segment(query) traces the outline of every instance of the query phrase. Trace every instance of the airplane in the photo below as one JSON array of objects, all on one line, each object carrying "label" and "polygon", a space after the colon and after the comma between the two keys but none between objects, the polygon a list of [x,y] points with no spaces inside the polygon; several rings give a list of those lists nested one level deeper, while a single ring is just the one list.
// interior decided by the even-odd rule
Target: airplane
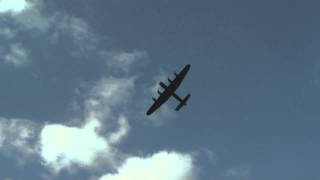
[{"label": "airplane", "polygon": [[156,99],[157,98],[152,98],[154,102],[153,104],[148,110],[146,114],[147,115],[149,116],[150,115],[158,109],[162,105],[172,96],[181,103],[176,107],[176,109],[174,110],[178,111],[184,106],[188,105],[187,104],[188,99],[191,97],[191,94],[189,94],[184,98],[183,99],[174,92],[178,89],[178,88],[182,82],[189,70],[191,66],[192,65],[188,64],[178,73],[174,73],[175,77],[176,76],[174,80],[171,80],[169,77],[168,80],[170,84],[167,86],[165,83],[161,82],[159,84],[164,90],[163,92],[157,91],[159,95],[160,96]]}]

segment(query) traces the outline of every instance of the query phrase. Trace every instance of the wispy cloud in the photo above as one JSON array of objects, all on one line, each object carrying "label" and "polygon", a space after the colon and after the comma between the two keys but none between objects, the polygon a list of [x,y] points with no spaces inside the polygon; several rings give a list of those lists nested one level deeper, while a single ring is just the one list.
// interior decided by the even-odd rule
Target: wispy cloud
[{"label": "wispy cloud", "polygon": [[133,67],[137,67],[135,66],[143,64],[145,63],[143,62],[148,56],[148,54],[144,51],[135,50],[133,51],[125,51],[115,52],[103,51],[100,53],[104,59],[106,59],[107,66],[109,69],[118,70],[122,71],[126,73],[129,73]]},{"label": "wispy cloud", "polygon": [[11,39],[15,37],[16,33],[12,28],[6,27],[4,27],[0,29],[0,36],[5,37],[7,39]]},{"label": "wispy cloud", "polygon": [[23,67],[29,63],[30,63],[29,56],[29,52],[20,44],[12,44],[9,49],[9,51],[6,55],[5,53],[4,62],[6,64],[13,65],[13,66],[18,68]]},{"label": "wispy cloud", "polygon": [[52,42],[58,43],[60,37],[60,39],[66,36],[71,38],[73,45],[77,48],[71,53],[75,56],[81,56],[79,57],[86,55],[88,52],[92,51],[97,52],[98,50],[98,43],[99,39],[97,35],[95,34],[91,28],[85,21],[80,18],[76,17],[63,13],[56,13],[53,17],[53,25],[52,29],[53,29],[57,30],[51,35],[51,38]]},{"label": "wispy cloud", "polygon": [[39,125],[29,120],[23,119],[9,119],[1,117],[0,120],[0,152],[7,155],[7,156],[14,157],[19,154],[18,164],[23,164],[24,159],[28,158],[30,156],[35,156],[37,152],[37,145],[36,143],[37,139],[37,135],[39,132]]},{"label": "wispy cloud", "polygon": [[119,142],[121,142],[122,139],[127,135],[130,128],[130,127],[126,118],[127,117],[121,116],[120,117],[118,121],[118,130],[110,134],[109,138],[108,138],[110,143],[115,144]]},{"label": "wispy cloud", "polygon": [[[60,11],[49,13],[44,12],[45,10],[45,2],[41,0],[23,1],[25,0],[1,0],[0,8],[8,7],[9,11],[2,11],[5,13],[0,13],[1,20],[0,18],[1,25],[0,36],[4,37],[8,40],[7,45],[3,44],[2,46],[8,46],[12,54],[7,56],[5,62],[17,66],[15,67],[20,67],[27,62],[27,57],[28,53],[32,53],[33,50],[27,46],[22,49],[21,43],[21,39],[15,38],[21,33],[28,32],[34,36],[43,35],[48,38],[44,41],[40,41],[37,43],[56,43],[57,46],[63,38],[68,37],[73,43],[71,54],[77,56],[83,56],[90,51],[96,51],[98,38],[88,24],[80,18],[70,15]],[[22,6],[25,2],[24,8],[18,11],[13,8]],[[8,13],[14,10],[17,13]],[[11,28],[15,26],[15,29]]]},{"label": "wispy cloud", "polygon": [[248,180],[250,178],[252,170],[251,167],[243,165],[241,166],[233,167],[228,169],[225,173],[225,176],[230,178],[244,180]]}]

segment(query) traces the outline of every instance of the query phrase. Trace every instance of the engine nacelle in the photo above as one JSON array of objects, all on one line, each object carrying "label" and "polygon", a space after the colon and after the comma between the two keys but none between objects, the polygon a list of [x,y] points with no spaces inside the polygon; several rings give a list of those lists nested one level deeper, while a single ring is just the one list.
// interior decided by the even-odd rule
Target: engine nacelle
[{"label": "engine nacelle", "polygon": [[162,88],[166,89],[168,87],[162,82],[159,83],[159,84]]}]

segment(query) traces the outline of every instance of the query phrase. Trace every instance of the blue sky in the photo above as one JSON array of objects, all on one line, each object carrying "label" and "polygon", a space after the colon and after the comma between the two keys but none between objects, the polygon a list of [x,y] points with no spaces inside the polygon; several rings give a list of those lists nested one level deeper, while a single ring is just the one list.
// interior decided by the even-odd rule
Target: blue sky
[{"label": "blue sky", "polygon": [[[9,180],[36,179],[43,180],[67,179],[92,180],[200,180],[205,179],[220,180],[319,179],[319,108],[320,69],[319,56],[320,38],[318,1],[297,1],[281,0],[259,1],[247,0],[241,1],[223,0],[181,1],[119,0],[115,1],[55,0],[0,0],[0,108],[0,179]],[[165,81],[189,62],[193,66],[178,92],[182,96],[192,93],[189,105],[177,113],[173,110],[178,102],[171,100],[149,118],[144,114],[156,95],[158,81]]]}]

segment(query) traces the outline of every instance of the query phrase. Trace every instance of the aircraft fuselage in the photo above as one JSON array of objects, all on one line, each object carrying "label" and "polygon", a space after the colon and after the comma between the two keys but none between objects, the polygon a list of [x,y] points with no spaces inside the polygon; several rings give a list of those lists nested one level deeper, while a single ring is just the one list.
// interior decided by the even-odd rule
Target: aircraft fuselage
[{"label": "aircraft fuselage", "polygon": [[175,94],[175,92],[178,88],[185,77],[189,70],[191,65],[189,64],[188,64],[179,72],[181,73],[177,74],[175,73],[176,78],[172,81],[168,81],[170,82],[170,85],[168,86],[162,82],[159,83],[159,84],[164,90],[165,91],[161,93],[160,96],[150,108],[147,112],[147,116],[151,114],[163,104],[172,96],[173,96],[178,99],[178,100],[183,102],[183,104],[187,104],[186,103],[182,101],[180,97]]}]

